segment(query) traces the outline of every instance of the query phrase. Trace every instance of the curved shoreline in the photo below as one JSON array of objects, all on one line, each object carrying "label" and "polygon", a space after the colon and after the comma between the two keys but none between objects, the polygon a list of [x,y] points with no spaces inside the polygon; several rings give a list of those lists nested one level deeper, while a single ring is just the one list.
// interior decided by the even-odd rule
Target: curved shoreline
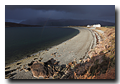
[{"label": "curved shoreline", "polygon": [[[67,27],[61,27],[58,29],[62,28],[60,29],[65,29],[66,32],[67,33],[66,29],[67,31],[68,29],[68,33],[69,31],[69,29],[73,32],[70,33],[65,35],[67,36],[65,36],[61,35],[63,36],[58,39],[57,38],[55,39],[50,40],[52,41],[47,40],[49,41],[44,41],[47,42],[42,44],[42,45],[37,44],[39,45],[36,45],[35,44],[36,48],[34,47],[32,48],[31,46],[29,50],[28,49],[24,49],[24,51],[23,51],[19,53],[19,52],[15,54],[12,55],[16,57],[14,60],[14,58],[12,59],[8,59],[8,62],[6,59],[5,66],[6,66],[19,61],[28,57],[33,56],[38,54],[36,53],[42,52],[46,50],[48,50],[53,47],[58,45],[72,38],[78,34],[80,32],[78,30],[71,28],[70,28],[67,29]],[[38,48],[37,46],[38,46],[40,47]],[[10,56],[8,55],[7,55],[8,57]],[[23,53],[26,52],[28,53]],[[18,51],[20,51],[19,49]],[[58,34],[59,36],[59,33]],[[49,36],[48,37],[49,39]]]},{"label": "curved shoreline", "polygon": [[[75,60],[76,60],[77,63],[82,63],[85,58],[86,59],[89,58],[88,53],[88,51],[92,48],[92,44],[94,46],[96,45],[96,41],[95,41],[96,39],[93,33],[90,29],[77,27],[71,27],[77,29],[80,31],[77,35],[70,39],[56,46],[54,46],[48,50],[47,51],[45,50],[40,53],[36,53],[36,55],[20,60],[19,61],[14,63],[7,66],[6,67],[6,71],[16,69],[20,67],[27,66],[29,66],[27,65],[34,61],[38,61],[41,60],[41,62],[45,62],[51,59],[52,58],[57,61],[59,61],[59,65],[64,65],[69,63]],[[21,72],[21,74],[19,70],[16,70],[18,71],[14,71],[17,73],[19,73],[15,75],[15,79],[23,79],[25,78],[21,78],[21,75],[25,73],[26,72]],[[32,79],[30,75],[30,77],[28,76],[32,73],[30,71],[28,74],[27,72],[26,78],[31,79]],[[82,61],[80,61],[81,59]],[[7,69],[8,68],[10,69]]]}]

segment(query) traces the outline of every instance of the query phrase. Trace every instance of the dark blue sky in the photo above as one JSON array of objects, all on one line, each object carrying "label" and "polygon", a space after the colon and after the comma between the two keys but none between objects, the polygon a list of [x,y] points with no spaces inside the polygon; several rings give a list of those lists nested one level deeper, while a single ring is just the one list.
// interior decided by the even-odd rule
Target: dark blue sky
[{"label": "dark blue sky", "polygon": [[104,21],[115,22],[115,5],[5,5],[5,21],[8,22],[14,22],[18,23],[22,21],[25,21],[29,19],[36,18],[41,18],[58,19],[70,19],[87,20],[100,20]]}]

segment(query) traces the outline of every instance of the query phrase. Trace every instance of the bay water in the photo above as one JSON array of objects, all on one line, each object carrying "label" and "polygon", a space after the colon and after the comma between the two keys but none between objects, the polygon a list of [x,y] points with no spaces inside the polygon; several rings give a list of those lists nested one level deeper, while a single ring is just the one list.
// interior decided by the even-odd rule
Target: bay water
[{"label": "bay water", "polygon": [[30,55],[39,51],[44,50],[51,47],[55,45],[57,45],[73,37],[79,33],[79,31],[75,29],[71,28],[53,27],[49,27],[49,26],[47,27],[6,27],[5,30],[5,64],[7,64],[17,61],[15,60],[19,60],[27,56],[28,55]]}]

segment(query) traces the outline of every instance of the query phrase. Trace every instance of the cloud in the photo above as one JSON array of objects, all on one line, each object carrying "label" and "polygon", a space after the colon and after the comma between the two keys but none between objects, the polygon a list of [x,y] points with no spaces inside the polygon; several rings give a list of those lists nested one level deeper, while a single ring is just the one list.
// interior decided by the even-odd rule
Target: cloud
[{"label": "cloud", "polygon": [[23,9],[27,8],[35,10],[41,10],[45,11],[52,10],[60,11],[71,12],[78,12],[85,13],[84,8],[85,10],[85,5],[6,5],[5,8],[8,9],[13,9],[11,10],[16,9]]},{"label": "cloud", "polygon": [[6,19],[25,20],[33,18],[43,18],[60,19],[88,19],[92,20],[90,19],[105,20],[111,20],[115,21],[115,6],[113,5],[5,5],[5,17]]},{"label": "cloud", "polygon": [[113,5],[5,5],[5,9],[13,9],[11,10],[16,9],[23,9],[28,8],[26,9],[40,10],[46,11],[51,10],[61,11],[72,12],[77,12],[86,13],[90,12],[91,13],[95,11],[96,13],[96,11],[98,12],[101,11],[99,12],[105,11],[103,12],[107,11],[110,11],[115,10],[115,6]]},{"label": "cloud", "polygon": [[24,20],[30,18],[36,18],[34,17],[38,16],[39,11],[34,10],[30,9],[18,9],[12,10],[6,9],[5,12],[5,19],[13,19]]}]

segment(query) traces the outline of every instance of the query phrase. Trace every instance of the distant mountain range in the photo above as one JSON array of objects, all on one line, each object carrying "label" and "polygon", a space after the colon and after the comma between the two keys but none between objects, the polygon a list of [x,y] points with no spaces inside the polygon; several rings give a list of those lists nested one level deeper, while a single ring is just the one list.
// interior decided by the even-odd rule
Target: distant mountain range
[{"label": "distant mountain range", "polygon": [[15,23],[9,22],[5,22],[5,27],[41,27],[41,25],[34,25],[22,24]]},{"label": "distant mountain range", "polygon": [[31,24],[36,25],[49,26],[83,26],[97,24],[101,24],[103,26],[115,26],[115,23],[105,21],[93,20],[82,20],[68,19],[62,19],[56,20],[52,19],[38,18],[33,18],[35,19],[31,19],[24,21],[22,21],[21,24],[26,24],[30,25]]}]

